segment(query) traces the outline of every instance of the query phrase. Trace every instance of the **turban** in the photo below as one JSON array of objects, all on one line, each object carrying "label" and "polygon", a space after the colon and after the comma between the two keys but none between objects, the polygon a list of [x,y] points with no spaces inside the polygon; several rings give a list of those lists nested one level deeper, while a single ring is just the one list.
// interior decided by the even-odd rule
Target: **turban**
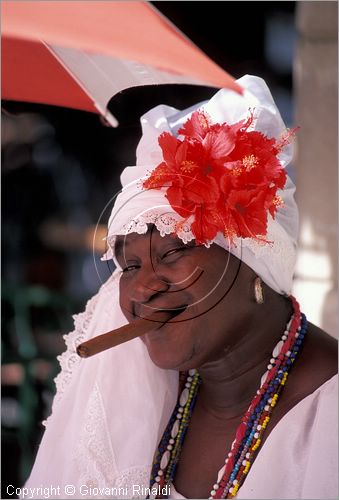
[{"label": "turban", "polygon": [[[221,89],[208,101],[196,104],[185,110],[181,111],[169,106],[158,105],[141,117],[142,136],[137,148],[137,157],[136,166],[127,166],[121,174],[122,191],[117,195],[108,226],[108,250],[103,258],[106,260],[114,257],[114,246],[115,236],[136,232],[141,234],[147,232],[147,224],[154,223],[161,235],[173,233],[178,224],[183,218],[172,208],[163,189],[144,189],[143,180],[164,160],[158,140],[161,133],[168,132],[175,136],[193,112],[198,110],[206,113],[213,123],[225,123],[232,125],[248,118],[249,110],[256,112],[252,128],[270,138],[281,137],[286,132],[286,128],[269,90],[263,79],[253,76],[247,75],[236,81],[244,90],[242,95],[228,89]],[[268,213],[267,224],[266,242],[250,237],[239,237],[232,243],[219,231],[209,243],[215,243],[229,251],[248,265],[261,277],[263,281],[278,293],[290,294],[296,258],[296,246],[298,230],[298,212],[293,196],[296,187],[288,176],[284,188],[279,190],[279,196],[284,205],[278,209],[274,218]],[[276,156],[284,169],[292,159],[292,145],[288,144]],[[187,224],[184,230],[176,233],[185,243],[194,237]]]}]

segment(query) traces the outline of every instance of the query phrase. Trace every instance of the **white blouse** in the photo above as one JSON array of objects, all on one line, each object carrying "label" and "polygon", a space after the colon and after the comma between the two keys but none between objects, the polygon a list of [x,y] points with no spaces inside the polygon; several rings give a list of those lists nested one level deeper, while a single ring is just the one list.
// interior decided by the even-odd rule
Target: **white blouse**
[{"label": "white blouse", "polygon": [[[335,375],[312,393],[302,400],[283,417],[269,435],[252,466],[244,483],[237,494],[237,499],[338,499],[338,375]],[[170,498],[177,499],[184,499],[171,484]]]},{"label": "white blouse", "polygon": [[[178,371],[162,370],[151,363],[146,347],[140,339],[135,339],[82,361],[75,351],[75,346],[99,333],[111,330],[127,323],[118,304],[118,276],[114,275],[101,288],[99,294],[90,300],[85,311],[75,317],[75,330],[66,336],[67,350],[60,357],[61,371],[57,378],[57,392],[33,469],[25,486],[30,488],[30,498],[46,498],[44,487],[59,493],[53,497],[59,499],[81,498],[116,499],[146,498],[154,452],[176,403],[178,391]],[[284,499],[293,498],[337,498],[337,377],[333,377],[288,412],[269,435],[238,494],[238,498]],[[171,495],[180,499],[172,487]]]}]

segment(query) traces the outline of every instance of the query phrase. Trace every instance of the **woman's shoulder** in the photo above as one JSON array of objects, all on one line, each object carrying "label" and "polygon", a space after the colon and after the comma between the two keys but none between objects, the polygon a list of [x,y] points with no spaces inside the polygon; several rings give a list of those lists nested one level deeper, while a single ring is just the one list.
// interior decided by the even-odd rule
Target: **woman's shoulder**
[{"label": "woman's shoulder", "polygon": [[288,378],[288,381],[280,402],[280,408],[276,416],[277,421],[300,402],[318,390],[325,389],[326,382],[333,378],[338,372],[338,347],[337,340],[314,325],[309,322],[309,329],[301,351],[292,368]]},{"label": "woman's shoulder", "polygon": [[338,344],[336,339],[311,323],[309,323],[309,330],[300,356],[300,360],[297,362],[296,369],[298,372],[299,384],[301,390],[303,388],[310,393],[321,386],[338,372]]},{"label": "woman's shoulder", "polygon": [[[252,469],[240,493],[239,498],[324,498],[338,498],[337,472],[338,444],[338,374],[334,374],[313,391],[297,402],[283,417],[273,429],[254,462]],[[270,472],[268,476],[267,471],[268,463]]]}]

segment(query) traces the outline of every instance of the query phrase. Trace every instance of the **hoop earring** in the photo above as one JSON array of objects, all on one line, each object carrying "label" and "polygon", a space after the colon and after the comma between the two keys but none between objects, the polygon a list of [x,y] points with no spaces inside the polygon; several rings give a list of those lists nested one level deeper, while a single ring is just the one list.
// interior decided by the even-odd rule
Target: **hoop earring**
[{"label": "hoop earring", "polygon": [[262,284],[262,281],[260,277],[257,277],[254,281],[254,294],[255,300],[257,304],[263,304],[264,302],[264,296]]}]

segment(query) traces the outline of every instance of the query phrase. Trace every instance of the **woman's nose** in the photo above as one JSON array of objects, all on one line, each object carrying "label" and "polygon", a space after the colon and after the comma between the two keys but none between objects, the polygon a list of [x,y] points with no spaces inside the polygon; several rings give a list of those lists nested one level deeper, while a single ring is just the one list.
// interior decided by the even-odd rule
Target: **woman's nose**
[{"label": "woman's nose", "polygon": [[163,293],[168,291],[170,285],[169,284],[165,277],[157,273],[155,269],[150,266],[150,268],[139,269],[135,280],[132,286],[131,295],[131,300],[136,303],[146,303],[159,293]]}]

